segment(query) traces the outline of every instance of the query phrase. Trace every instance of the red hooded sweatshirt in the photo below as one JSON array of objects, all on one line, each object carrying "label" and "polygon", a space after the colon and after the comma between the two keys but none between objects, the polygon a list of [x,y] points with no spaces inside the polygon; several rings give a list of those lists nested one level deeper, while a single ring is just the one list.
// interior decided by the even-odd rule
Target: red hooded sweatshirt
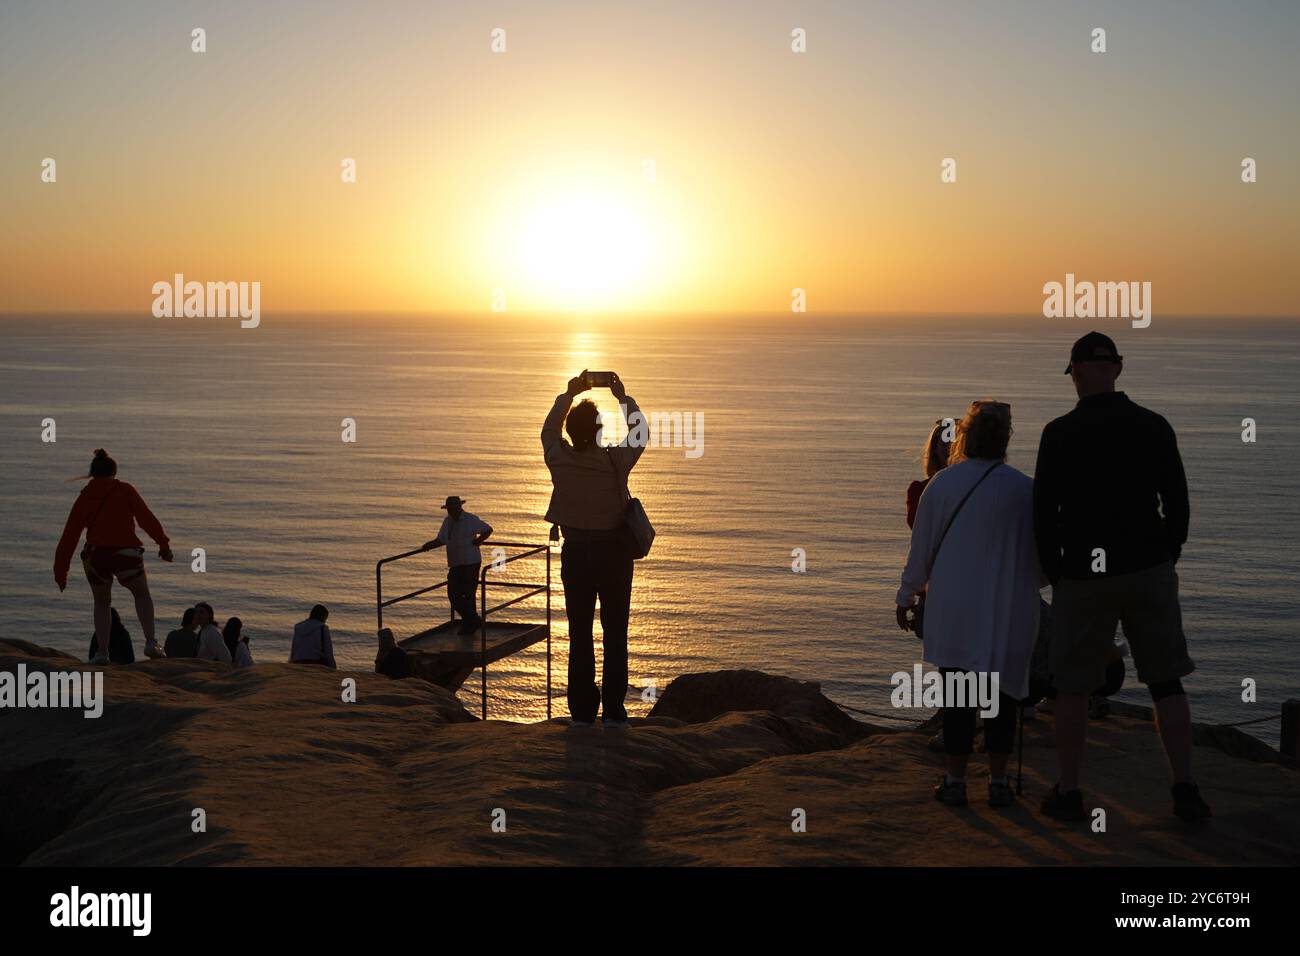
[{"label": "red hooded sweatshirt", "polygon": [[114,478],[95,477],[91,479],[83,489],[73,505],[57,547],[54,569],[56,581],[65,583],[72,557],[84,529],[89,528],[85,538],[87,546],[120,548],[141,547],[142,543],[135,532],[136,522],[161,548],[166,548],[169,540],[161,524],[132,485]]}]

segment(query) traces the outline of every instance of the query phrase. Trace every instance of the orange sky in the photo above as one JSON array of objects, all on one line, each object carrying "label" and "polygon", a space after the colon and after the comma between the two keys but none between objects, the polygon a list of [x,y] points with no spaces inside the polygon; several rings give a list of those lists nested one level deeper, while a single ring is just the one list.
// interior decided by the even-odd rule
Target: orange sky
[{"label": "orange sky", "polygon": [[[803,12],[783,3],[667,3],[630,9],[592,3],[495,4],[488,11],[428,5],[276,4],[178,4],[147,12],[88,3],[6,9],[0,37],[0,88],[4,89],[0,258],[6,311],[126,310],[149,314],[152,284],[182,271],[188,279],[261,282],[263,310],[488,310],[499,288],[510,310],[783,311],[795,286],[807,289],[809,312],[1037,312],[1043,284],[1072,272],[1081,279],[1151,281],[1156,313],[1296,314],[1295,252],[1300,211],[1300,130],[1294,120],[1298,8],[1260,9],[1235,17],[1215,3],[1096,4],[1086,13],[1019,3],[822,4]],[[1246,155],[1259,161],[1259,182],[1242,184],[1239,165]],[[1108,28],[1107,53],[1089,51],[1093,26]],[[940,183],[940,160],[957,159],[958,182]],[[192,27],[206,28],[208,53],[190,52]],[[808,53],[791,53],[790,30],[807,30]],[[357,159],[358,182],[339,181],[344,157]],[[507,52],[492,54],[490,30],[505,27]],[[57,183],[41,182],[43,158],[57,160]]]}]

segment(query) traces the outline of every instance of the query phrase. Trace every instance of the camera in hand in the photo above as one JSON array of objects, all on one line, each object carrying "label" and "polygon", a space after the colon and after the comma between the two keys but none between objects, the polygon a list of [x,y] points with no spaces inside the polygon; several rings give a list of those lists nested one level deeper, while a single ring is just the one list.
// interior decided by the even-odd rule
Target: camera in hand
[{"label": "camera in hand", "polygon": [[907,616],[907,621],[908,629],[912,631],[918,639],[924,639],[923,628],[924,630],[924,601],[922,600],[908,609]]},{"label": "camera in hand", "polygon": [[611,387],[615,377],[614,373],[609,371],[587,371],[585,374],[585,383],[588,388]]}]

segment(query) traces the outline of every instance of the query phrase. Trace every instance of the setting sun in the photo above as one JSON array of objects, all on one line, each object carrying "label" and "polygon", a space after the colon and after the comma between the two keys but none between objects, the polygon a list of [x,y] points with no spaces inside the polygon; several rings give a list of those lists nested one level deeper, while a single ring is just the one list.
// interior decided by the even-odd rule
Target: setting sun
[{"label": "setting sun", "polygon": [[657,229],[646,209],[627,204],[614,195],[589,192],[571,192],[548,197],[524,215],[513,238],[513,268],[526,285],[550,304],[565,308],[586,308],[608,306],[638,291],[638,287],[657,275],[662,266]]},{"label": "setting sun", "polygon": [[622,167],[554,169],[512,177],[511,188],[496,196],[497,206],[487,220],[485,259],[490,263],[492,283],[505,292],[511,308],[558,310],[623,309],[640,307],[648,296],[680,282],[681,236],[686,232],[658,184],[640,176],[640,169],[630,163]]}]

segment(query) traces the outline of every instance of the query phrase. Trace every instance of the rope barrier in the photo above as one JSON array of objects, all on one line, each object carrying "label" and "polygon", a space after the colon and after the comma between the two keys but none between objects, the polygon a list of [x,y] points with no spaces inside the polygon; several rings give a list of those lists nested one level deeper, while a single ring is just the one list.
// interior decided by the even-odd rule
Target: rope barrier
[{"label": "rope barrier", "polygon": [[1280,719],[1283,715],[1279,713],[1271,716],[1254,719],[1219,725],[1218,726],[1234,727],[1265,722]]},{"label": "rope barrier", "polygon": [[[842,703],[835,702],[836,706],[843,710],[879,719],[885,719],[906,722],[913,722],[917,718],[886,714],[882,714],[850,706]],[[1280,719],[1283,715],[1279,713],[1270,716],[1224,724],[1214,725],[1225,727],[1236,727],[1266,722]]]},{"label": "rope barrier", "polygon": [[917,719],[913,717],[902,717],[897,715],[876,713],[836,702],[836,706],[841,709],[864,715],[881,719],[886,719],[907,722],[912,722]]}]

